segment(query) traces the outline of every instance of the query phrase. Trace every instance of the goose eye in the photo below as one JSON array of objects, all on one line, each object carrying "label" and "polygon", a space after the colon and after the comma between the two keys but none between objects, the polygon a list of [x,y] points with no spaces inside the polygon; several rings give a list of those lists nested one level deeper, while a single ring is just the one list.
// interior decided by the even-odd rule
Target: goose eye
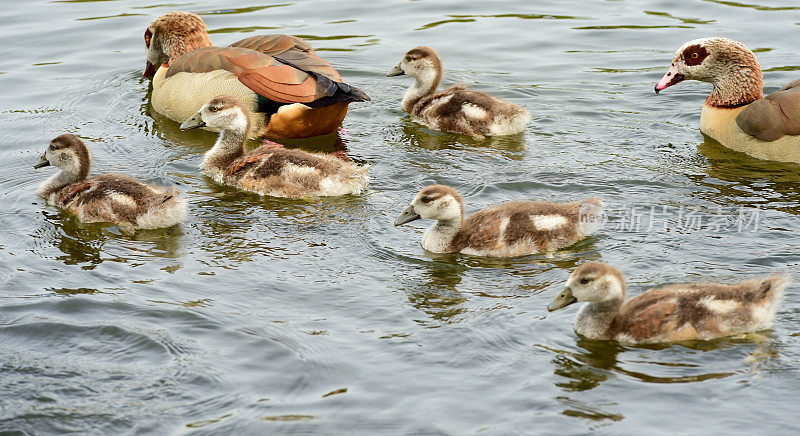
[{"label": "goose eye", "polygon": [[587,284],[592,280],[589,278],[585,277],[580,280],[581,285],[582,284]]}]

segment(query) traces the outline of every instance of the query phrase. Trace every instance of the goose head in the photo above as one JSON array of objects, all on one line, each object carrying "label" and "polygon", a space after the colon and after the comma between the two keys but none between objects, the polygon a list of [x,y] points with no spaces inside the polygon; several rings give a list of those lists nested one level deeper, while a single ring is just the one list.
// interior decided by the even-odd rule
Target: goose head
[{"label": "goose head", "polygon": [[431,185],[421,190],[415,197],[411,203],[393,223],[396,227],[421,218],[437,220],[438,221],[460,221],[463,215],[463,205],[461,197],[453,188],[443,185]]},{"label": "goose head", "polygon": [[72,134],[62,134],[52,140],[38,162],[34,165],[34,169],[38,169],[44,167],[52,165],[61,169],[69,178],[79,180],[85,179],[88,175],[91,165],[91,158],[87,147],[78,137]]},{"label": "goose head", "polygon": [[204,105],[200,109],[196,114],[180,125],[180,129],[186,130],[203,127],[206,127],[223,132],[228,132],[246,136],[249,132],[249,111],[242,104],[239,100],[232,96],[222,95],[214,98]]},{"label": "goose head", "polygon": [[186,12],[170,12],[154,20],[146,30],[144,36],[147,53],[146,67],[142,77],[151,78],[162,64],[168,63],[180,56],[195,49],[212,45],[207,33],[207,26],[197,14]]},{"label": "goose head", "polygon": [[404,75],[411,76],[421,83],[430,84],[435,84],[434,88],[438,86],[442,73],[442,64],[438,55],[432,48],[421,46],[410,50],[405,54],[403,58],[387,75],[389,77]]},{"label": "goose head", "polygon": [[548,307],[548,311],[555,311],[577,302],[605,303],[609,302],[622,301],[625,296],[625,284],[623,276],[619,270],[607,264],[596,262],[581,264],[570,276],[563,291],[557,295]]},{"label": "goose head", "polygon": [[714,87],[714,93],[718,93],[722,103],[732,105],[744,103],[760,98],[763,94],[763,75],[754,53],[741,43],[730,39],[718,37],[711,37],[692,40],[685,43],[675,53],[671,66],[654,88],[656,93],[671,86],[686,80],[694,80],[712,83]]}]

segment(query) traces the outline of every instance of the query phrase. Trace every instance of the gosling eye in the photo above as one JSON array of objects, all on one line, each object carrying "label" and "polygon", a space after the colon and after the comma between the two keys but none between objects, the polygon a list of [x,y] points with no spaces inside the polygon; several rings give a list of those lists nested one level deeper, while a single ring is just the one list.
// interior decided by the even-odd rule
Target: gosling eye
[{"label": "gosling eye", "polygon": [[582,284],[588,284],[591,280],[590,278],[586,277],[585,277],[580,280],[581,285]]}]

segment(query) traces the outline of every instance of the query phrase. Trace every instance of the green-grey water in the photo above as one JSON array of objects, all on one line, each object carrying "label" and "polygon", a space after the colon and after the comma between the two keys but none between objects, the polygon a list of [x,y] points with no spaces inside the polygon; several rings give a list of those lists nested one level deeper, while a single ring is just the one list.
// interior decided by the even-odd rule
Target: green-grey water
[{"label": "green-grey water", "polygon": [[[757,52],[769,92],[800,76],[800,48],[796,45],[800,8],[794,2],[716,1],[384,1],[182,2],[66,0],[8,3],[1,13],[0,116],[0,433],[46,434],[797,434],[800,346],[797,285],[790,286],[773,330],[746,337],[663,347],[632,347],[581,339],[571,330],[575,308],[548,314],[545,308],[578,263],[598,259],[621,267],[634,294],[658,283],[696,280],[733,281],[777,271],[794,271],[798,263],[799,166],[760,161],[729,151],[703,137],[698,129],[700,108],[710,85],[687,81],[655,96],[653,88],[683,41],[716,34],[742,41]],[[189,10],[202,15],[216,44],[223,46],[256,33],[289,33],[305,38],[351,83],[366,91],[373,101],[352,105],[339,136],[288,142],[288,146],[325,151],[344,148],[356,162],[372,165],[369,190],[363,195],[311,201],[262,198],[217,185],[201,175],[197,167],[216,136],[209,132],[185,132],[150,108],[142,34],[151,20],[170,10]],[[609,221],[595,236],[556,254],[501,260],[425,253],[418,243],[426,222],[394,229],[392,222],[422,185],[449,183],[464,195],[467,212],[510,199],[571,200],[595,195],[606,200]],[[116,226],[83,224],[37,197],[36,188],[52,171],[31,169],[49,140],[66,131],[86,139],[95,158],[95,172],[123,172],[153,183],[177,186],[189,203],[189,219],[179,227],[125,236]],[[462,83],[526,106],[534,116],[525,134],[483,141],[430,131],[412,122],[398,107],[410,79],[384,77],[405,51],[420,44],[436,48],[444,59],[446,85]]]}]

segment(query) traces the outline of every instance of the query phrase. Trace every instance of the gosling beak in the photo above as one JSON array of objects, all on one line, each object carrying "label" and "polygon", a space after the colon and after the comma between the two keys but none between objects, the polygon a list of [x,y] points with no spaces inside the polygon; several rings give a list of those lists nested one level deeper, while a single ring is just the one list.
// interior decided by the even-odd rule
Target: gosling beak
[{"label": "gosling beak", "polygon": [[39,160],[33,167],[35,169],[43,168],[44,167],[49,166],[51,165],[49,161],[47,159],[44,153],[43,153]]},{"label": "gosling beak", "polygon": [[392,77],[396,76],[405,75],[405,73],[402,69],[400,63],[398,63],[387,75],[387,77]]},{"label": "gosling beak", "polygon": [[572,288],[566,287],[563,291],[556,296],[547,308],[547,310],[551,312],[560,309],[577,302],[577,300],[572,294]]},{"label": "gosling beak", "polygon": [[654,89],[657,95],[661,90],[676,84],[684,80],[685,76],[678,72],[678,67],[674,64],[672,64],[665,75],[662,78],[655,86]]},{"label": "gosling beak", "polygon": [[200,112],[198,112],[193,116],[180,125],[180,130],[187,130],[206,126],[206,124],[203,120]]},{"label": "gosling beak", "polygon": [[145,78],[152,78],[156,72],[156,68],[153,64],[148,61],[146,63],[146,67],[143,73],[142,77]]},{"label": "gosling beak", "polygon": [[420,219],[420,215],[415,212],[413,206],[409,206],[409,207],[405,209],[397,219],[395,220],[394,225],[399,226],[415,220]]}]

